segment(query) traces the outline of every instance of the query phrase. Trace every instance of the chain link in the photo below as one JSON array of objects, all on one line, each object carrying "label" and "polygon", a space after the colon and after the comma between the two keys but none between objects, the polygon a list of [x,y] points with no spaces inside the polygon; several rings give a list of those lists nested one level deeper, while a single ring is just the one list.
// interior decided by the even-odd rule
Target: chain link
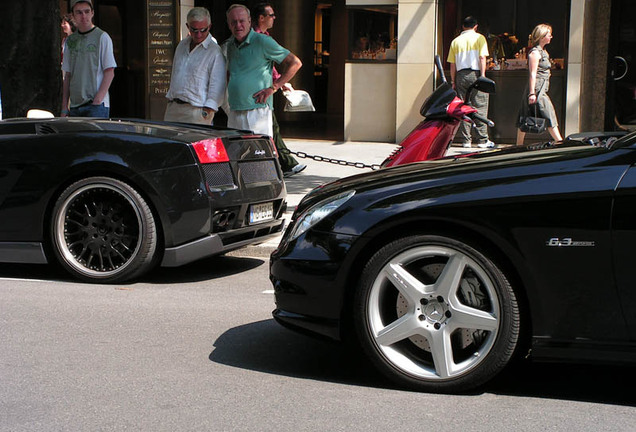
[{"label": "chain link", "polygon": [[324,162],[338,165],[343,166],[347,166],[364,169],[367,168],[374,170],[377,170],[381,168],[381,164],[367,164],[360,162],[353,162],[331,158],[326,157],[318,155],[310,155],[305,152],[299,151],[300,152],[295,152],[285,148],[282,152],[284,154],[290,154],[296,156],[300,158],[307,158],[312,159],[319,162]]}]

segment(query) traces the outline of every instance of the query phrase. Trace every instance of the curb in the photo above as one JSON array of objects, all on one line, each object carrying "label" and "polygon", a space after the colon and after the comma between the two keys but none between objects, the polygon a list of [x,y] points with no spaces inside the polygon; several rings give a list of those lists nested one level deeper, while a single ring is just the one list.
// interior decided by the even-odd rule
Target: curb
[{"label": "curb", "polygon": [[248,257],[265,258],[269,258],[271,254],[276,248],[276,247],[268,245],[252,245],[237,249],[229,252],[225,254],[226,256],[239,257]]}]

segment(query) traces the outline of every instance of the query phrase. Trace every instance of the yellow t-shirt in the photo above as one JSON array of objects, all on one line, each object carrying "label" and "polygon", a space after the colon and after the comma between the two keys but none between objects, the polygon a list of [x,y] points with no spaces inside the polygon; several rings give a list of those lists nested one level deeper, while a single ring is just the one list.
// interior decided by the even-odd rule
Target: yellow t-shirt
[{"label": "yellow t-shirt", "polygon": [[456,65],[456,70],[469,69],[480,71],[480,56],[488,57],[489,53],[486,38],[472,29],[464,31],[452,41],[447,61]]}]

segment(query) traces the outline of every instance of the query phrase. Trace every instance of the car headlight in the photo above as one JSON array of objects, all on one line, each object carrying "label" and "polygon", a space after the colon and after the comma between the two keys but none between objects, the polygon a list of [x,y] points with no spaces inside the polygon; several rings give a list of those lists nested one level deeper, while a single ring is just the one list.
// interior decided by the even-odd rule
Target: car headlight
[{"label": "car headlight", "polygon": [[356,192],[352,190],[333,196],[318,203],[310,208],[298,217],[298,218],[291,233],[290,240],[294,240],[337,209],[350,199]]}]

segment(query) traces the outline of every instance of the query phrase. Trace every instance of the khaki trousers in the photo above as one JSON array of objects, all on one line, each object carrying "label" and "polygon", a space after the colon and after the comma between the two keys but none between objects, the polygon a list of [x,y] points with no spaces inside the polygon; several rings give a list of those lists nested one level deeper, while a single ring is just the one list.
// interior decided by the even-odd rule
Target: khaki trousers
[{"label": "khaki trousers", "polygon": [[187,103],[183,104],[171,101],[168,103],[164,117],[165,121],[181,122],[207,125],[211,125],[214,117],[214,113],[205,116],[206,112],[200,107],[195,107]]},{"label": "khaki trousers", "polygon": [[[475,136],[477,143],[486,143],[488,139],[487,125],[479,120],[475,120],[476,128],[472,128],[470,123],[462,121],[459,128],[460,140],[463,143],[476,142],[471,137],[471,129]],[[468,69],[457,71],[455,79],[455,86],[460,98],[463,100],[469,86],[480,76],[480,72]],[[478,110],[478,113],[485,117],[488,117],[488,110],[489,94],[480,91],[472,90],[469,104]]]}]

